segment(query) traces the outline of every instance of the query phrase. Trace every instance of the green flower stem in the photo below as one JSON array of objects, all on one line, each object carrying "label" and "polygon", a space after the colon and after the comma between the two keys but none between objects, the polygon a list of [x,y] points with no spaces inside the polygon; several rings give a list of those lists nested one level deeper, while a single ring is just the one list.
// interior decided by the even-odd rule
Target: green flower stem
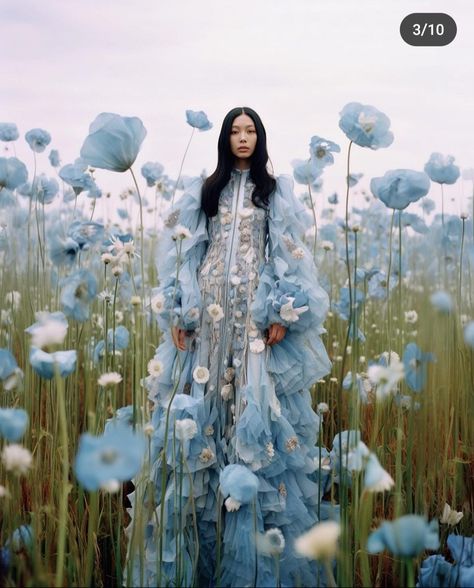
[{"label": "green flower stem", "polygon": [[[141,347],[139,356],[140,360],[140,374],[143,378],[146,373],[147,336],[147,331],[145,307],[145,282],[146,284],[144,267],[145,251],[144,236],[143,213],[143,205],[141,196],[137,181],[132,169],[131,167],[130,169],[136,189],[139,200],[140,220],[140,260],[141,282],[141,293],[140,297],[141,303],[141,311],[140,315],[141,321],[140,327],[141,339]],[[143,413],[147,413],[147,409],[146,402],[145,404]],[[148,416],[147,414],[143,416]]]},{"label": "green flower stem", "polygon": [[359,555],[362,580],[362,586],[372,586],[369,561],[367,550],[367,541],[372,520],[373,506],[373,497],[371,493],[364,490],[361,496],[359,505],[358,528],[359,541],[360,557]]},{"label": "green flower stem", "polygon": [[[465,231],[465,218],[462,217],[462,231],[461,242],[460,253],[459,274],[459,278],[458,301],[458,312],[460,316],[462,313],[462,279],[463,257],[463,251]],[[473,227],[474,225],[474,217],[473,219]],[[474,201],[474,195],[473,198]]]},{"label": "green flower stem", "polygon": [[177,179],[174,187],[173,192],[171,203],[171,207],[172,207],[174,203],[174,199],[178,183],[181,176],[182,171],[185,159],[193,137],[195,130],[195,126],[194,128],[193,126],[191,135],[184,153],[181,163]]},{"label": "green flower stem", "polygon": [[392,237],[394,221],[395,209],[392,214],[389,237],[389,260],[387,274],[386,298],[387,318],[388,318],[387,341],[389,354],[388,361],[389,366],[391,362],[391,355],[390,351],[392,351],[391,334],[391,309],[389,301],[390,295],[390,288],[389,290],[390,282],[391,269],[392,255]]},{"label": "green flower stem", "polygon": [[90,503],[89,508],[88,529],[87,546],[86,555],[85,582],[85,587],[89,588],[92,584],[92,579],[94,562],[95,544],[96,530],[98,517],[99,501],[99,491],[90,492]]},{"label": "green flower stem", "polygon": [[[345,235],[346,267],[348,276],[349,294],[349,311],[348,324],[342,358],[340,376],[338,384],[337,404],[338,424],[337,431],[339,435],[339,449],[340,495],[341,519],[344,528],[348,528],[348,495],[347,485],[343,483],[342,450],[342,439],[340,434],[343,428],[342,410],[343,402],[342,384],[344,376],[344,371],[350,328],[352,322],[353,310],[352,290],[349,251],[348,234],[349,215],[348,211],[349,191],[350,155],[352,144],[351,140],[348,147],[346,181],[345,218]],[[339,568],[338,573],[340,577],[339,583],[343,585],[349,584],[351,575],[349,557],[350,551],[347,551],[346,547],[348,543],[348,532],[343,534],[342,542],[343,544],[343,554],[347,553],[348,557],[342,557],[343,564]]]},{"label": "green flower stem", "polygon": [[412,558],[406,558],[405,562],[406,572],[406,584],[407,588],[415,588],[415,577],[414,562]]},{"label": "green flower stem", "polygon": [[59,431],[61,455],[61,466],[62,475],[61,492],[59,506],[58,538],[57,549],[56,574],[55,586],[59,587],[63,586],[64,567],[66,538],[66,533],[68,521],[68,496],[73,486],[69,482],[69,465],[67,417],[66,412],[64,382],[60,375],[57,363],[54,365],[59,421]]},{"label": "green flower stem", "polygon": [[335,580],[332,569],[331,565],[331,561],[328,557],[323,559],[323,564],[326,574],[327,582],[327,586],[330,588],[337,588],[336,580]]}]

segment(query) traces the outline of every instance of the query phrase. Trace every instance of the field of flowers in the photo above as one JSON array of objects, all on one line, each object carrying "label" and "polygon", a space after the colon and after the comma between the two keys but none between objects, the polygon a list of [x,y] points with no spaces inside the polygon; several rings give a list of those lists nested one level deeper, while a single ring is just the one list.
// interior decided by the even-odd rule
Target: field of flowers
[{"label": "field of flowers", "polygon": [[[361,174],[350,169],[352,150],[389,148],[394,139],[388,116],[371,106],[350,102],[340,112],[340,127],[348,138],[344,148],[318,136],[311,137],[308,160],[293,160],[294,180],[306,190],[300,196],[316,224],[305,236],[331,301],[324,341],[334,365],[331,373],[313,385],[312,393],[320,424],[314,438],[320,450],[313,477],[319,486],[318,525],[297,540],[297,551],[320,562],[325,575],[314,582],[335,586],[474,586],[474,426],[474,307],[473,302],[474,230],[472,209],[455,216],[444,211],[444,185],[465,182],[474,199],[474,169],[460,170],[451,155],[427,154],[425,170],[396,169],[370,181],[370,194],[359,189]],[[160,213],[179,197],[186,177],[170,178],[158,162],[143,163],[140,176],[133,169],[147,131],[139,118],[103,113],[94,120],[76,161],[63,165],[46,129],[31,129],[22,138],[15,123],[0,123],[0,272],[0,586],[122,586],[128,521],[126,492],[146,460],[153,431],[148,390],[164,368],[153,356],[161,337],[155,315],[162,310],[153,293],[160,280],[154,253],[160,234]],[[341,180],[341,195],[322,196],[323,171],[343,149],[348,173]],[[111,198],[98,186],[93,172],[99,168],[124,174],[124,192]],[[204,112],[185,112],[193,133],[212,128]],[[25,140],[31,148],[31,160],[23,163],[15,155],[15,142]],[[277,541],[267,554],[277,562],[281,548]],[[345,200],[345,216],[339,216],[334,208],[340,198]],[[354,192],[364,199],[364,208],[351,205]],[[429,196],[441,195],[441,211]],[[175,585],[185,585],[177,572]],[[176,247],[187,234],[181,230]]]}]

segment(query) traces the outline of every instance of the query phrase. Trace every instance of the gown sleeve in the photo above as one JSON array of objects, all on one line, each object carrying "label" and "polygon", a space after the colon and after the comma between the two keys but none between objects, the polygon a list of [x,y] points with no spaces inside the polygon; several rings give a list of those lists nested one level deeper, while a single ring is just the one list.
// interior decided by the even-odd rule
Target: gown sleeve
[{"label": "gown sleeve", "polygon": [[310,328],[318,327],[324,320],[329,309],[329,296],[318,282],[318,271],[311,253],[302,240],[304,232],[313,225],[306,208],[298,201],[293,190],[293,181],[290,176],[281,175],[277,179],[277,187],[271,198],[269,214],[269,253],[261,274],[253,308],[253,318],[258,327],[264,329],[273,323],[283,324],[291,332],[303,332]]},{"label": "gown sleeve", "polygon": [[[272,371],[276,371],[277,380],[284,378],[277,363],[284,360],[300,370],[302,381],[296,382],[299,378],[294,379],[295,388],[308,386],[331,371],[332,364],[320,336],[328,331],[322,326],[329,309],[329,295],[319,283],[318,270],[312,254],[302,240],[305,231],[312,226],[312,220],[305,207],[295,196],[293,179],[285,174],[277,177],[277,186],[271,197],[268,219],[269,247],[267,260],[263,265],[255,298],[251,308],[253,320],[260,329],[266,329],[273,323],[283,324],[287,329],[281,342],[270,347],[268,368]],[[289,370],[287,372],[296,374],[297,370]]]},{"label": "gown sleeve", "polygon": [[[174,325],[186,330],[194,330],[199,326],[202,309],[202,302],[198,282],[198,271],[208,244],[207,218],[205,213],[201,208],[201,192],[203,181],[199,176],[186,182],[183,194],[170,210],[164,222],[164,229],[160,237],[156,250],[156,262],[160,286],[152,290],[152,300],[160,300],[160,310],[156,316],[161,330],[168,330]],[[176,238],[176,231],[188,234],[184,239]]]}]

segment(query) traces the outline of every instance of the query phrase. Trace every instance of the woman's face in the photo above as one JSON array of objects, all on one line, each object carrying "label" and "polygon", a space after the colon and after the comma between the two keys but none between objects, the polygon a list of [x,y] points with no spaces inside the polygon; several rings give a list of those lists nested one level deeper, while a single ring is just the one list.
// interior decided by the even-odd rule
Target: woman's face
[{"label": "woman's face", "polygon": [[241,114],[234,119],[231,130],[230,139],[231,153],[238,159],[250,159],[253,154],[254,153],[257,141],[257,133],[252,119],[247,114]]}]

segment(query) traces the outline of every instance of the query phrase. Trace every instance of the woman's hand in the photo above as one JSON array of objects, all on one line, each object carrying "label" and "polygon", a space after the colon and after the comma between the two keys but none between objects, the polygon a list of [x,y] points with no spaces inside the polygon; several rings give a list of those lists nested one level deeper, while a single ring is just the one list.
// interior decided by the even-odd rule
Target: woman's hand
[{"label": "woman's hand", "polygon": [[190,336],[190,332],[187,331],[176,326],[173,326],[171,329],[172,338],[175,345],[178,349],[182,351],[186,349],[185,336]]},{"label": "woman's hand", "polygon": [[286,327],[278,323],[273,323],[275,324],[271,324],[268,330],[268,337],[265,342],[269,345],[272,345],[278,343],[282,340],[285,335],[286,331]]}]

